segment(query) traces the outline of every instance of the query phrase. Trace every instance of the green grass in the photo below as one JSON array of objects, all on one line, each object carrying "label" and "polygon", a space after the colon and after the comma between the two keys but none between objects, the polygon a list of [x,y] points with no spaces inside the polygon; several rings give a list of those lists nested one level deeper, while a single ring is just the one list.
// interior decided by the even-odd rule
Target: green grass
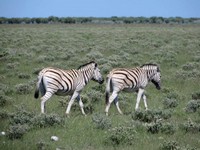
[{"label": "green grass", "polygon": [[[66,106],[62,106],[59,100],[66,101],[70,98],[54,96],[46,103],[47,114],[56,114],[64,119],[64,124],[55,126],[39,128],[38,127],[32,128],[28,131],[19,139],[10,140],[7,136],[0,135],[0,149],[54,149],[58,148],[63,149],[146,149],[159,149],[160,145],[165,141],[176,141],[181,148],[188,147],[193,147],[200,148],[199,132],[197,133],[186,132],[180,127],[190,119],[200,125],[199,112],[191,113],[184,112],[187,104],[192,98],[192,93],[199,92],[200,78],[200,25],[93,25],[0,25],[0,94],[8,97],[8,101],[0,108],[0,113],[5,110],[8,115],[16,113],[21,106],[29,112],[33,112],[36,116],[40,114],[40,100],[33,99],[34,90],[37,76],[35,72],[40,69],[51,66],[67,69],[76,68],[83,64],[93,60],[97,62],[105,78],[107,72],[113,68],[118,67],[135,67],[149,62],[159,64],[161,69],[162,81],[162,90],[158,92],[152,84],[149,84],[146,90],[148,106],[151,110],[164,110],[163,102],[167,97],[174,96],[174,94],[179,106],[169,109],[172,114],[171,118],[161,121],[171,123],[176,126],[175,134],[169,135],[162,133],[153,134],[146,131],[145,124],[139,121],[140,127],[135,127],[136,133],[133,145],[124,144],[112,145],[108,141],[110,130],[117,127],[122,126],[126,127],[133,126],[137,121],[132,119],[131,115],[134,111],[136,100],[136,94],[126,93],[121,92],[119,100],[121,108],[125,115],[122,116],[118,114],[116,109],[113,104],[109,112],[111,124],[111,129],[97,129],[92,119],[95,114],[100,114],[104,116],[105,102],[105,83],[101,86],[91,81],[87,87],[83,90],[82,94],[85,98],[84,105],[93,109],[92,113],[88,113],[87,117],[82,116],[78,106],[75,103],[72,109],[70,119],[64,116]],[[8,131],[10,124],[10,117],[0,118],[0,131]],[[30,92],[29,94],[18,94],[17,87],[19,84],[28,85]],[[59,137],[59,141],[55,142],[49,140],[53,134]],[[140,106],[142,111],[144,108],[143,101],[141,100]]]}]

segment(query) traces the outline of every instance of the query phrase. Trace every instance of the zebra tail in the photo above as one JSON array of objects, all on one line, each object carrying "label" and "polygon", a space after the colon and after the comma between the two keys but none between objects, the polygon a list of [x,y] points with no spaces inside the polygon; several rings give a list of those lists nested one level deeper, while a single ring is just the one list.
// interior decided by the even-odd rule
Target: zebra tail
[{"label": "zebra tail", "polygon": [[109,101],[109,95],[110,91],[111,83],[112,82],[111,77],[108,77],[107,79],[106,92],[106,101],[105,101],[107,105]]},{"label": "zebra tail", "polygon": [[34,97],[36,100],[39,96],[39,88],[36,87],[35,94],[34,93]]},{"label": "zebra tail", "polygon": [[42,80],[42,76],[40,74],[38,77],[38,81],[36,85],[36,89],[35,92],[34,97],[36,100],[39,96],[40,86]]}]

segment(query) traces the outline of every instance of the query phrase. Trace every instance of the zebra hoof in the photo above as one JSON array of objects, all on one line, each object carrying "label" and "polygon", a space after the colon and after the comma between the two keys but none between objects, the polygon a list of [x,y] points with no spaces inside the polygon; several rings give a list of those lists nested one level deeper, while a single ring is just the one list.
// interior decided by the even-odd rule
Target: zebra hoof
[{"label": "zebra hoof", "polygon": [[70,118],[70,115],[67,113],[64,115],[68,118]]}]

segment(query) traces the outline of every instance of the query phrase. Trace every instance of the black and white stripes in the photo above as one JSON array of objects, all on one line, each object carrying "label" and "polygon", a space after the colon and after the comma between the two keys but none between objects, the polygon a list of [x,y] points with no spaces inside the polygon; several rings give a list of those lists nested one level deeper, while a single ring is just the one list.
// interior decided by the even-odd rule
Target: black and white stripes
[{"label": "black and white stripes", "polygon": [[71,98],[66,111],[66,114],[69,114],[72,105],[75,99],[77,99],[81,108],[82,114],[86,115],[85,114],[83,107],[83,103],[80,97],[80,93],[87,83],[91,80],[98,81],[101,85],[104,81],[99,69],[98,68],[96,63],[92,61],[79,67],[78,70],[74,69],[68,70],[64,70],[56,68],[45,68],[39,73],[38,80],[35,93],[35,98],[38,98],[39,94],[39,90],[40,91],[42,95],[41,102],[41,112],[44,113],[45,103],[53,94],[59,95],[60,96],[71,95]]},{"label": "black and white stripes", "polygon": [[[155,84],[156,88],[160,90],[160,70],[158,66],[154,64],[146,64],[140,67],[129,69],[125,68],[121,68],[113,69],[109,74],[107,77],[106,94],[106,107],[105,111],[107,115],[110,107],[110,104],[114,101],[116,106],[119,113],[122,114],[122,112],[119,107],[118,97],[118,93],[123,90],[123,91],[134,92],[134,91],[138,93],[137,98],[137,100],[135,108],[136,110],[138,109],[141,97],[143,98],[146,109],[147,109],[147,106],[146,97],[144,93],[144,89],[147,85],[149,81],[150,81]],[[110,91],[112,93],[110,97],[109,96]]]}]

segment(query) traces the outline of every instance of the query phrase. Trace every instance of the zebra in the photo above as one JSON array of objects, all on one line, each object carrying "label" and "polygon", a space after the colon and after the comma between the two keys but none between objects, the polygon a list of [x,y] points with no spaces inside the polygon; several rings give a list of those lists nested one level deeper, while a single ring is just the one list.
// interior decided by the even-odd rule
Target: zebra
[{"label": "zebra", "polygon": [[[105,112],[107,116],[111,103],[114,101],[115,104],[119,113],[123,114],[120,108],[119,109],[118,94],[121,91],[133,92],[137,92],[137,97],[135,109],[137,111],[138,109],[141,97],[143,98],[146,110],[148,109],[146,99],[146,97],[144,93],[144,89],[147,85],[150,80],[156,87],[159,91],[161,88],[161,75],[159,66],[156,64],[144,64],[142,66],[130,69],[124,68],[118,68],[111,70],[107,76],[106,95],[106,107]],[[112,92],[111,96],[109,97],[109,92]]]},{"label": "zebra", "polygon": [[100,72],[100,70],[97,66],[97,65],[98,64],[93,61],[90,62],[80,66],[78,69],[64,70],[57,68],[53,68],[51,67],[45,68],[39,72],[38,79],[38,81],[36,85],[36,88],[34,97],[37,99],[39,96],[39,90],[42,96],[41,99],[41,113],[45,113],[45,102],[50,99],[51,96],[55,94],[55,95],[62,96],[70,95],[71,97],[66,110],[66,115],[69,115],[71,107],[75,100],[76,99],[78,100],[81,111],[83,115],[86,115],[84,110],[83,108],[84,106],[80,96],[80,94],[83,89],[88,83],[91,79],[101,84],[104,82],[104,79]]}]

